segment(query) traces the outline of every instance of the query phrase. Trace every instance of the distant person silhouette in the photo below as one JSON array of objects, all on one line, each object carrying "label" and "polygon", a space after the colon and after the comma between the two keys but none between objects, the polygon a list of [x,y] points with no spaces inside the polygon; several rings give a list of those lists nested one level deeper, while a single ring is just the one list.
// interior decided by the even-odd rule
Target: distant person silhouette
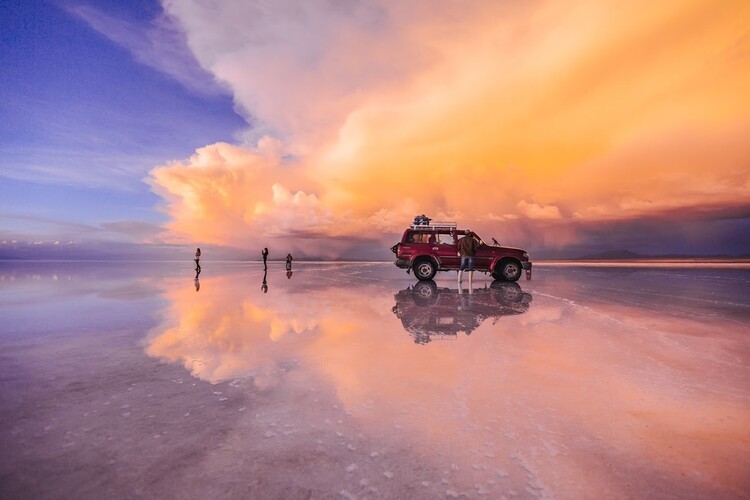
[{"label": "distant person silhouette", "polygon": [[264,269],[267,269],[267,265],[268,249],[266,246],[262,251],[262,255],[264,267]]},{"label": "distant person silhouette", "polygon": [[264,292],[262,293],[267,293],[268,289],[267,280],[266,282],[267,275],[267,271],[264,271],[263,279],[261,289]]},{"label": "distant person silhouette", "polygon": [[199,262],[201,255],[201,251],[198,247],[195,253],[195,256],[194,260],[196,265],[196,269],[197,273],[201,273],[201,267]]},{"label": "distant person silhouette", "polygon": [[289,253],[286,258],[286,269],[287,271],[291,271],[292,267],[292,262],[293,258],[291,254],[292,253]]}]

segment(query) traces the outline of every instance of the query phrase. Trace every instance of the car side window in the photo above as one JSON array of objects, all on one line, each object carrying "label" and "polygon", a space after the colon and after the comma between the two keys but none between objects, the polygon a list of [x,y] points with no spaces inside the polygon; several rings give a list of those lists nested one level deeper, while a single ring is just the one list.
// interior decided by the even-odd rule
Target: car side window
[{"label": "car side window", "polygon": [[424,232],[413,232],[408,235],[407,242],[410,243],[427,243],[429,240],[429,234]]},{"label": "car side window", "polygon": [[452,235],[448,233],[440,233],[437,235],[438,239],[438,243],[441,244],[446,245],[450,245],[454,244],[454,240]]}]

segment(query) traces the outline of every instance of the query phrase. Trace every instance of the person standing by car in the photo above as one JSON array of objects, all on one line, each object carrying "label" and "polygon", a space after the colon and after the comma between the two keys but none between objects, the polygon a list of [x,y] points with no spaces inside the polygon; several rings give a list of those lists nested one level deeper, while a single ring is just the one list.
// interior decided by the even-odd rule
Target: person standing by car
[{"label": "person standing by car", "polygon": [[469,283],[471,287],[473,278],[474,264],[478,243],[472,231],[466,230],[464,236],[458,240],[457,245],[458,254],[461,258],[460,263],[460,267],[457,280],[459,284],[462,282],[463,272],[468,266],[469,276]]}]

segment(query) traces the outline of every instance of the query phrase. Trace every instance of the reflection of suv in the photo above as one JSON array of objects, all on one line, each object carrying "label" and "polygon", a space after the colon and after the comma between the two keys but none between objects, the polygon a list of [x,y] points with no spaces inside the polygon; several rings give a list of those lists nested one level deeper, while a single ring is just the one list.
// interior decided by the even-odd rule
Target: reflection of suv
[{"label": "reflection of suv", "polygon": [[[457,240],[465,234],[465,230],[457,230],[456,223],[447,223],[433,222],[429,219],[417,217],[415,221],[403,234],[401,241],[392,248],[397,257],[395,262],[396,266],[409,271],[413,270],[416,277],[420,280],[431,280],[438,271],[458,270],[460,266],[460,258],[457,251]],[[526,270],[527,279],[531,278],[532,264],[526,251],[517,248],[502,246],[493,238],[493,245],[488,245],[475,234],[480,242],[474,262],[475,270],[490,273],[496,280],[516,281],[521,277],[522,270]]]},{"label": "reflection of suv", "polygon": [[531,294],[524,292],[517,283],[495,281],[488,287],[472,289],[470,293],[461,289],[439,288],[434,281],[422,281],[395,294],[396,303],[391,310],[400,319],[405,330],[411,334],[417,344],[425,344],[437,338],[455,338],[460,331],[469,335],[487,319],[492,318],[496,320],[504,316],[522,314],[528,310],[532,301]]}]

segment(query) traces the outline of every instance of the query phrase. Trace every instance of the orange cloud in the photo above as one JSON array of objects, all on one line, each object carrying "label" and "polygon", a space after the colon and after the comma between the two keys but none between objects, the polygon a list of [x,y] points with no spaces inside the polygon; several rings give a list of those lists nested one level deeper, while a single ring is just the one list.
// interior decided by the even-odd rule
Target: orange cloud
[{"label": "orange cloud", "polygon": [[167,225],[174,239],[201,235],[197,239],[208,243],[244,245],[257,241],[258,237],[285,234],[289,228],[302,226],[308,230],[327,225],[331,217],[329,211],[321,205],[314,194],[308,194],[301,190],[292,191],[283,184],[290,179],[296,185],[301,185],[294,165],[283,165],[276,142],[265,137],[254,150],[221,142],[199,149],[187,163],[178,162],[154,169],[149,180],[154,190],[167,201],[165,208],[172,218]]},{"label": "orange cloud", "polygon": [[280,5],[222,4],[208,15],[198,2],[171,0],[166,8],[181,21],[198,60],[233,90],[238,107],[261,121],[245,138],[253,144],[261,133],[277,137],[271,153],[265,137],[252,148],[219,144],[202,148],[188,161],[154,169],[149,182],[165,199],[173,237],[233,245],[255,244],[258,237],[303,234],[359,236],[363,225],[385,232],[398,232],[417,213],[454,218],[477,229],[501,227],[509,237],[521,237],[540,224],[636,218],[675,209],[746,205],[750,194],[750,92],[750,4],[741,1],[639,2],[546,2],[508,6],[494,2],[454,8],[429,2],[399,6],[387,2],[346,7],[307,6],[299,16]]}]

